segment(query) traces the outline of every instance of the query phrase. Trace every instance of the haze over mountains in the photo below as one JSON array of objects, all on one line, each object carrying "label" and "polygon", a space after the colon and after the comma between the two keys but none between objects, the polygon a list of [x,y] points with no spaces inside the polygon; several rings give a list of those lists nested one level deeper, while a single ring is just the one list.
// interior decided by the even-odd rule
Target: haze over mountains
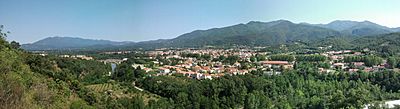
[{"label": "haze over mountains", "polygon": [[57,37],[49,37],[38,41],[31,44],[24,44],[23,43],[22,48],[29,50],[44,50],[63,49],[76,49],[89,48],[98,47],[113,46],[117,46],[127,44],[132,42],[118,42],[106,40],[100,40],[86,39],[75,37],[61,37],[55,36]]},{"label": "haze over mountains", "polygon": [[227,46],[236,45],[259,46],[264,46],[284,44],[288,44],[296,41],[307,42],[322,40],[328,37],[356,37],[371,36],[396,32],[400,32],[400,28],[391,28],[367,21],[359,22],[353,21],[339,20],[326,24],[321,24],[295,23],[285,20],[276,20],[278,21],[264,22],[252,21],[245,24],[241,24],[220,28],[214,28],[206,30],[196,30],[192,32],[183,34],[173,39],[168,39],[148,41],[138,42],[116,42],[104,40],[96,40],[76,38],[66,37],[52,37],[41,40],[31,44],[25,44],[21,47],[27,50],[47,50],[68,49],[97,48],[114,47],[137,48],[150,48],[173,47],[191,47],[214,46]]},{"label": "haze over mountains", "polygon": [[360,36],[371,35],[384,34],[386,33],[397,32],[400,30],[397,28],[389,28],[385,26],[382,26],[372,22],[368,21],[359,22],[342,20],[336,20],[338,21],[334,21],[328,24],[319,24],[315,25],[318,26],[335,30],[347,34]]}]

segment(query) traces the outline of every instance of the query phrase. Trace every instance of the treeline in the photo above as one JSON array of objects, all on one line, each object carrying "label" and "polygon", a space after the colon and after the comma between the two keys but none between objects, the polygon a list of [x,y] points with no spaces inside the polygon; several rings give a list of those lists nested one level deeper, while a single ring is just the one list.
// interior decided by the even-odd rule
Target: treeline
[{"label": "treeline", "polygon": [[322,55],[298,55],[300,56],[296,56],[296,61],[301,61],[316,62],[323,62],[327,60],[327,57]]},{"label": "treeline", "polygon": [[295,60],[294,56],[290,55],[273,55],[269,57],[270,60],[275,61],[287,61],[291,62]]},{"label": "treeline", "polygon": [[252,75],[234,76],[226,76],[212,80],[206,80],[200,81],[183,78],[178,78],[170,76],[163,76],[147,78],[140,82],[140,86],[153,93],[169,99],[168,103],[171,108],[224,108],[243,108],[247,109],[262,108],[324,108],[363,108],[365,104],[373,103],[377,101],[392,99],[397,99],[400,97],[398,93],[391,93],[399,90],[400,84],[397,78],[400,78],[399,74],[392,72],[387,72],[352,74],[345,73],[335,74],[319,74],[316,72],[305,72],[293,70],[293,71],[282,73],[281,75],[259,76]]},{"label": "treeline", "polygon": [[256,54],[256,55],[250,57],[250,61],[252,62],[263,61],[267,59],[267,56],[265,55],[260,54]]},{"label": "treeline", "polygon": [[207,54],[203,54],[193,53],[183,53],[179,55],[182,57],[188,57],[204,60],[210,60],[212,58],[211,55]]},{"label": "treeline", "polygon": [[390,57],[387,59],[387,63],[390,67],[391,68],[400,68],[400,58],[398,57]]},{"label": "treeline", "polygon": [[295,56],[291,55],[273,55],[269,57],[271,59],[269,60],[276,61],[290,61],[288,62],[295,61],[300,61],[317,62],[322,62],[327,60],[327,57],[322,55],[299,55]]},{"label": "treeline", "polygon": [[372,66],[381,64],[383,61],[383,59],[382,58],[377,56],[370,55],[368,56],[350,56],[344,57],[344,62],[349,62],[347,63],[354,62],[364,62],[365,65],[370,67]]}]

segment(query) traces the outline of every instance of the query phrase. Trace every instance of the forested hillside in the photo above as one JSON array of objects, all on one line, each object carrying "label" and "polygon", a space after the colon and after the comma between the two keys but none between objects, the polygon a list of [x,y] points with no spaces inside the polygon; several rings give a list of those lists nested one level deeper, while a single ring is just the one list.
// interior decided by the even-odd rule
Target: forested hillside
[{"label": "forested hillside", "polygon": [[400,52],[400,33],[387,33],[389,34],[374,35],[370,36],[358,37],[328,37],[319,41],[315,42],[307,43],[312,47],[326,47],[331,46],[333,50],[353,49],[356,50],[372,50],[377,52],[377,53],[389,56],[390,55],[398,55],[398,52]]},{"label": "forested hillside", "polygon": [[79,109],[102,108],[139,108],[143,105],[148,104],[149,100],[158,100],[158,96],[149,93],[141,92],[135,89],[127,83],[129,85],[120,84],[120,82],[113,81],[107,74],[111,71],[110,65],[95,61],[62,58],[54,56],[44,56],[28,53],[19,48],[19,44],[15,42],[10,43],[5,41],[6,33],[1,32],[2,28],[0,28],[0,97],[0,109],[20,109],[43,108],[64,108]]},{"label": "forested hillside", "polygon": [[55,36],[57,37],[49,37],[30,44],[24,44],[20,47],[26,50],[60,50],[79,49],[88,49],[105,48],[113,46],[117,46],[126,44],[132,42],[117,42],[106,40],[100,40],[86,39],[74,37],[61,37]]},{"label": "forested hillside", "polygon": [[[205,30],[198,30],[188,33],[181,35],[176,38],[159,43],[159,45],[170,47],[200,47],[209,45],[212,46],[220,46],[243,45],[253,46],[268,45],[274,45],[285,44],[290,43],[294,41],[312,41],[330,36],[340,36],[339,32],[333,30],[320,27],[300,24],[296,24],[289,21],[283,20],[277,20],[279,21],[265,22],[260,22],[252,21],[246,24],[241,24],[220,28],[216,28]],[[139,43],[137,46],[141,45]]]},{"label": "forested hillside", "polygon": [[390,33],[388,34],[378,35],[365,37],[357,39],[351,42],[351,43],[355,44],[356,47],[361,48],[369,48],[369,49],[384,53],[391,54],[391,55],[398,54],[400,51],[400,33]]}]

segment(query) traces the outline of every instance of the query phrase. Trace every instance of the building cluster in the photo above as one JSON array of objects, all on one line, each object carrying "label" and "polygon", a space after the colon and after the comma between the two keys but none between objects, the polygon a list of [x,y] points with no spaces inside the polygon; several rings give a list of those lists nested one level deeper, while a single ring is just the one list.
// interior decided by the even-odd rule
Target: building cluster
[{"label": "building cluster", "polygon": [[331,68],[327,69],[325,68],[320,68],[318,69],[320,73],[321,72],[328,73],[338,71],[336,70],[341,70],[352,73],[360,71],[367,72],[372,72],[381,70],[388,67],[388,65],[386,62],[386,60],[383,60],[383,62],[377,65],[369,66],[365,66],[367,65],[363,62],[346,62],[344,61],[345,57],[358,56],[365,56],[366,54],[362,52],[355,52],[351,50],[343,50],[339,51],[330,51],[320,54],[326,56],[329,58],[329,63],[331,64]]},{"label": "building cluster", "polygon": [[[268,52],[262,52],[252,49],[157,49],[152,51],[143,51],[144,57],[137,57],[134,59],[142,59],[146,60],[146,64],[137,64],[137,63],[130,65],[135,69],[139,68],[150,74],[151,76],[172,75],[182,76],[195,79],[212,79],[227,75],[244,75],[253,71],[255,71],[270,75],[279,74],[284,70],[289,69],[293,69],[297,62],[295,61],[291,62],[287,61],[268,61]],[[364,62],[344,62],[345,57],[354,56],[365,56],[367,52],[355,52],[351,50],[342,50],[340,51],[330,51],[318,54],[328,58],[329,59],[323,63],[328,63],[329,67],[318,68],[319,73],[330,73],[339,71],[354,72],[364,71],[365,72],[372,72],[384,69],[388,66],[385,60],[380,64],[372,66],[366,66]],[[101,62],[108,63],[119,64],[129,59],[127,57],[122,59],[114,59],[96,60]],[[83,55],[58,55],[61,57],[91,60],[94,58]],[[104,54],[123,54],[132,53],[132,51],[120,51],[116,52],[104,52]],[[224,60],[231,56],[236,56],[237,58],[233,61],[226,62]],[[173,64],[164,62],[166,61],[178,61]],[[260,55],[264,56],[261,60],[259,57]],[[208,57],[201,57],[206,55]],[[220,59],[222,56],[224,59]]]},{"label": "building cluster", "polygon": [[87,60],[93,60],[93,57],[88,56],[84,55],[59,55],[59,57],[66,58],[80,59]]},{"label": "building cluster", "polygon": [[[274,71],[274,69],[288,69],[293,68],[293,63],[285,61],[258,61],[254,62],[250,61],[252,56],[261,55],[266,55],[266,52],[259,52],[254,50],[248,49],[183,49],[181,50],[168,50],[148,51],[147,53],[151,59],[155,59],[159,56],[163,56],[160,58],[169,59],[173,58],[181,60],[178,64],[174,65],[165,65],[161,62],[156,61],[155,64],[158,64],[160,67],[154,70],[158,71],[157,75],[168,75],[177,74],[185,76],[190,78],[201,79],[210,79],[220,77],[226,75],[243,75],[259,69],[265,70],[269,73],[274,74],[280,70]],[[212,60],[218,58],[222,56],[225,57],[234,56],[238,56],[240,59],[233,63],[227,63],[220,60]],[[209,55],[210,59],[206,60],[193,57],[182,57],[182,54],[190,54]],[[246,65],[246,69],[242,67]]]}]

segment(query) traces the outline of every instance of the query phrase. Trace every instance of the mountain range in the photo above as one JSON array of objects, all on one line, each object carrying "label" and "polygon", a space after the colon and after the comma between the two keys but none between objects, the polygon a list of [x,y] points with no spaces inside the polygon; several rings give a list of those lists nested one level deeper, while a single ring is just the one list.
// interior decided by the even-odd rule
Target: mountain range
[{"label": "mountain range", "polygon": [[31,44],[24,44],[21,46],[23,49],[30,50],[55,50],[72,49],[76,49],[95,48],[101,48],[111,46],[119,46],[124,45],[130,43],[134,43],[132,42],[118,42],[106,40],[100,40],[86,39],[75,37],[61,37],[55,36],[57,37],[49,37],[38,41]]},{"label": "mountain range", "polygon": [[111,47],[124,48],[151,48],[174,47],[191,47],[214,46],[229,46],[236,45],[259,46],[267,46],[272,45],[287,44],[298,41],[305,42],[313,42],[323,40],[328,37],[357,37],[372,36],[396,32],[400,32],[400,28],[391,28],[368,21],[357,22],[357,21],[339,20],[324,24],[295,23],[285,20],[279,20],[275,21],[267,22],[251,21],[245,24],[240,24],[219,28],[214,28],[206,30],[196,30],[192,32],[186,33],[172,39],[164,39],[139,42],[118,42],[103,40],[96,40],[66,37],[51,37],[29,44],[22,45],[22,48],[29,50],[47,50],[70,49],[87,49]]},{"label": "mountain range", "polygon": [[373,35],[384,34],[394,32],[398,32],[399,30],[399,28],[391,28],[384,26],[368,21],[358,22],[354,21],[338,20],[336,21],[334,21],[328,24],[317,24],[314,26],[318,26],[335,30],[345,34],[352,35],[360,36]]}]

